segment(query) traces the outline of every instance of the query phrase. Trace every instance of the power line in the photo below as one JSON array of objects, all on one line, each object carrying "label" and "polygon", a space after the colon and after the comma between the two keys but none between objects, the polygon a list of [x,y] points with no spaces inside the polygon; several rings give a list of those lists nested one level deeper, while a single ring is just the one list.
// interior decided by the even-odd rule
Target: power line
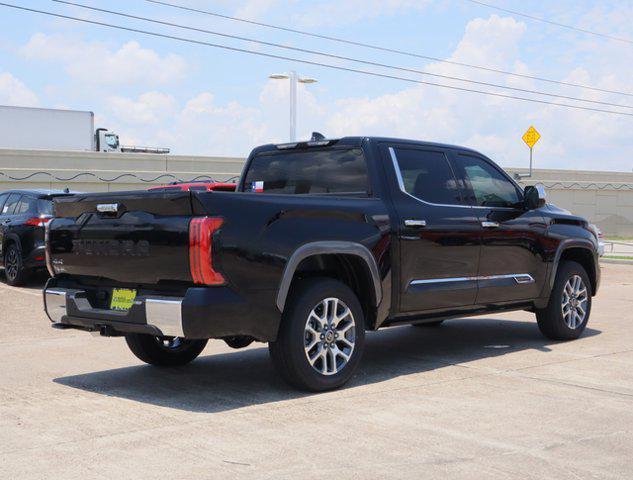
[{"label": "power line", "polygon": [[563,95],[516,87],[507,86],[493,83],[474,80],[466,78],[432,73],[416,69],[391,65],[378,62],[364,60],[328,53],[271,42],[204,29],[198,28],[126,13],[94,7],[66,0],[51,0],[54,2],[69,5],[100,12],[177,28],[210,34],[268,46],[317,55],[334,59],[354,62],[366,65],[397,70],[440,78],[448,80],[454,80],[468,83],[514,91],[551,97],[615,107],[633,109],[633,106]]},{"label": "power line", "polygon": [[471,3],[477,4],[485,7],[519,16],[533,20],[568,29],[583,33],[626,43],[633,44],[633,40],[614,36],[607,34],[593,31],[565,24],[539,17],[508,9],[476,0],[465,0]]},{"label": "power line", "polygon": [[616,94],[628,96],[633,96],[633,93],[616,91],[602,88],[570,82],[561,81],[539,76],[517,73],[489,67],[459,62],[392,48],[331,36],[255,21],[204,10],[184,6],[160,0],[144,0],[147,2],[187,11],[193,12],[244,23],[268,28],[336,42],[346,44],[353,45],[380,51],[418,58],[495,73],[534,80],[566,86],[591,90],[606,93]]},{"label": "power line", "polygon": [[251,50],[166,34],[144,30],[92,20],[24,7],[0,2],[0,6],[2,6],[64,19],[126,31],[188,43],[217,48],[224,50],[289,61],[336,70],[362,74],[375,77],[402,81],[412,83],[439,87],[457,91],[462,91],[509,99],[589,111],[627,116],[633,116],[633,113],[629,113],[583,106],[510,95],[442,84],[370,71],[334,65],[297,58]]}]

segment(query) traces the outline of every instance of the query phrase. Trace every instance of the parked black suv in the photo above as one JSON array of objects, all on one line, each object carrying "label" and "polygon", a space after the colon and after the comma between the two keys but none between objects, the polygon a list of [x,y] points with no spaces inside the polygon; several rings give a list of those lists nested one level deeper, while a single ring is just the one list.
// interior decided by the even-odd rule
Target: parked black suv
[{"label": "parked black suv", "polygon": [[259,147],[250,154],[235,192],[128,192],[79,195],[54,201],[56,217],[49,225],[50,280],[45,290],[45,308],[55,327],[99,331],[104,335],[124,335],[134,355],[153,365],[183,365],[199,355],[209,338],[223,338],[230,346],[243,347],[253,340],[268,342],[273,363],[288,381],[302,389],[321,390],[336,388],[348,380],[361,359],[366,331],[399,324],[436,324],[444,319],[511,310],[526,310],[536,313],[539,328],[547,337],[560,340],[578,338],[586,327],[600,279],[597,234],[584,219],[545,203],[543,188],[531,186],[521,189],[506,173],[484,155],[463,147],[388,138],[349,137],[338,140],[316,139],[312,141]]},{"label": "parked black suv", "polygon": [[24,283],[32,271],[45,267],[44,228],[46,224],[53,216],[52,199],[58,196],[68,195],[64,192],[47,190],[13,190],[0,192],[0,266],[4,266],[7,284],[16,286]]}]

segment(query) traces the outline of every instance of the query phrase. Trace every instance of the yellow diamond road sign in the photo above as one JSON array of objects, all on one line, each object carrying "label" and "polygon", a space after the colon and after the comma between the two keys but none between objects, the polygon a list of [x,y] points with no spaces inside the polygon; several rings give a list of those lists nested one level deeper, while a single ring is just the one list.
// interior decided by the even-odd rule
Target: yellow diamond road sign
[{"label": "yellow diamond road sign", "polygon": [[530,147],[530,149],[537,143],[541,136],[540,135],[538,131],[532,126],[531,125],[527,131],[526,131],[522,137],[523,141]]}]

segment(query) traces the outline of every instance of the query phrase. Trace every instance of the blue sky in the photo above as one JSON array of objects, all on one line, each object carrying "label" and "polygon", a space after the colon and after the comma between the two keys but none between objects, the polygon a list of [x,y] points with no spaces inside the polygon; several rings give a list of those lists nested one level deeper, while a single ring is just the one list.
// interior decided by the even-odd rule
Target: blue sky
[{"label": "blue sky", "polygon": [[[533,123],[543,137],[534,151],[537,167],[632,171],[633,163],[633,118],[508,100],[344,72],[161,39],[0,8],[0,104],[93,110],[98,124],[117,131],[125,143],[171,147],[175,154],[244,155],[256,144],[287,140],[288,82],[268,79],[269,74],[293,69],[319,82],[299,89],[299,136],[318,130],[330,137],[361,134],[399,136],[461,144],[479,149],[505,166],[525,166],[529,152],[521,141],[522,132]],[[184,5],[451,60],[614,90],[633,93],[633,45],[583,34],[496,11],[464,0],[336,0],[298,1],[254,0],[230,1],[169,0]],[[599,101],[633,105],[633,96],[606,94],[555,85],[340,44],[155,5],[142,1],[76,0],[81,3],[182,24],[440,74],[456,76]],[[500,6],[619,37],[633,38],[633,1],[542,1],[489,0]],[[23,6],[249,49],[360,68],[364,66],[125,19],[42,0],[12,1]],[[434,81],[428,77],[372,68],[380,72]],[[469,86],[452,80],[434,80],[441,83]]]}]

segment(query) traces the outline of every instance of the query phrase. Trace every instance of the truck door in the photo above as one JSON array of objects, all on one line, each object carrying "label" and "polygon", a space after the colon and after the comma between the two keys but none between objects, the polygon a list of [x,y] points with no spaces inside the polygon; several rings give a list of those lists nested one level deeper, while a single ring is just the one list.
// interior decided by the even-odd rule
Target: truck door
[{"label": "truck door", "polygon": [[474,304],[477,290],[476,279],[480,249],[479,221],[472,207],[466,204],[461,190],[444,149],[439,148],[395,144],[384,146],[385,154],[396,175],[390,175],[392,197],[398,220],[397,233],[399,248],[399,312],[411,313],[446,309]]},{"label": "truck door", "polygon": [[523,205],[522,192],[501,169],[482,156],[469,152],[455,152],[453,162],[456,173],[465,186],[469,202],[475,210],[479,219],[482,244],[478,275],[478,285],[477,304],[491,304],[538,298],[546,277],[547,267],[543,257],[546,239],[546,224],[538,210],[526,211]]}]

